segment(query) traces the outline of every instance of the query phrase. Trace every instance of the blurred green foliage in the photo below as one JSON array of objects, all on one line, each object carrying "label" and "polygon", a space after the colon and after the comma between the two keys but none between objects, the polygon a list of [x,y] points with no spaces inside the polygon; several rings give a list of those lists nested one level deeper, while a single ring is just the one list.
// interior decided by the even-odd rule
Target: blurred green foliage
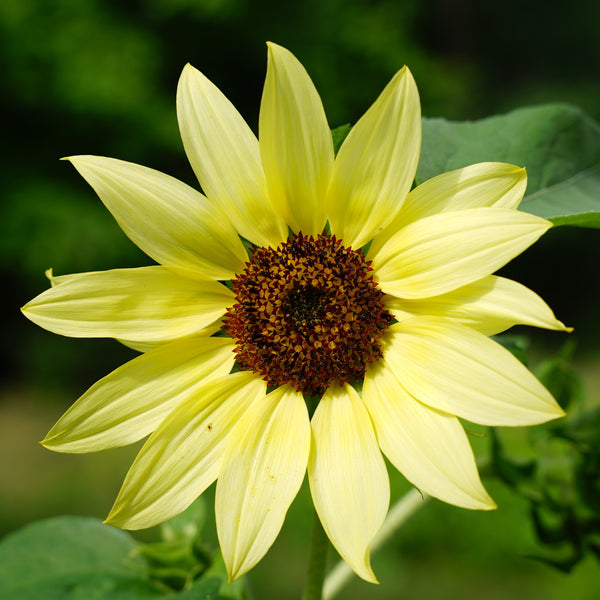
[{"label": "blurred green foliage", "polygon": [[491,471],[498,477],[516,494],[528,501],[535,533],[544,550],[532,557],[568,573],[589,554],[600,559],[600,443],[600,409],[596,406],[592,408],[586,399],[580,378],[571,365],[575,344],[571,338],[556,356],[542,361],[537,370],[537,376],[557,400],[568,416],[546,426],[527,429],[526,433],[530,456],[513,456],[503,441],[502,430],[490,429]]}]

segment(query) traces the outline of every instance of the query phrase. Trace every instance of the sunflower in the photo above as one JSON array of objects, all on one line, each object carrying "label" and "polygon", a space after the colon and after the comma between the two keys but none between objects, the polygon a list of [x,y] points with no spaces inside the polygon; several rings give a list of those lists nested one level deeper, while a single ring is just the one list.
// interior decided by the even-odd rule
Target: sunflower
[{"label": "sunflower", "polygon": [[502,163],[481,163],[440,175],[411,190],[420,153],[421,119],[417,87],[407,67],[399,71],[347,136],[337,155],[319,94],[299,61],[287,49],[268,43],[268,65],[259,118],[259,141],[230,102],[206,77],[189,65],[184,68],[178,87],[177,113],[185,149],[204,194],[156,170],[110,158],[83,155],[69,158],[133,242],[159,264],[152,266],[50,277],[53,286],[22,308],[28,319],[51,331],[72,337],[111,337],[143,352],[92,386],[59,420],[42,443],[53,451],[81,453],[129,444],[150,434],[128,473],[106,522],[125,529],[148,528],[181,512],[216,480],[217,535],[231,580],[243,575],[263,557],[276,537],[307,470],[315,509],[333,546],[361,578],[375,582],[368,546],[387,515],[390,485],[383,455],[416,487],[445,502],[471,509],[491,509],[496,506],[481,484],[472,451],[459,418],[485,425],[521,426],[544,422],[564,414],[548,392],[518,360],[489,337],[518,323],[565,331],[543,300],[521,284],[492,274],[538,239],[551,225],[547,220],[516,210],[527,186],[525,169]]}]

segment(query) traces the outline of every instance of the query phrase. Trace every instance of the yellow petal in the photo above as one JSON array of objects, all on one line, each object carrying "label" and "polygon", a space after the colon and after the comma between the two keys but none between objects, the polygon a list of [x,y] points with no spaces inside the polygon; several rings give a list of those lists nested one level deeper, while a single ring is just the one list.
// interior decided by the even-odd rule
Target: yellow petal
[{"label": "yellow petal", "polygon": [[514,210],[493,207],[470,209],[433,215],[412,223],[395,234],[381,249],[369,251],[368,257],[375,272],[374,277],[384,292],[406,299],[417,299],[440,295],[475,281],[492,273],[522,252],[551,227],[551,223],[539,217]]},{"label": "yellow petal", "polygon": [[525,169],[504,163],[486,162],[444,173],[424,182],[409,193],[401,209],[391,223],[373,240],[372,251],[376,252],[398,231],[410,223],[438,213],[484,207],[517,208],[525,192],[527,184],[527,175]]},{"label": "yellow petal", "polygon": [[473,453],[461,424],[456,417],[430,408],[420,403],[405,390],[388,367],[380,360],[376,365],[370,366],[365,377],[362,396],[373,422],[380,447],[392,464],[414,485],[421,490],[444,501],[464,508],[489,510],[497,507],[481,484]]},{"label": "yellow petal", "polygon": [[369,545],[385,519],[389,502],[389,483],[387,471],[375,437],[370,418],[357,392],[350,385],[343,387],[331,386],[318,404],[312,419],[313,439],[308,469],[310,487],[315,507],[325,531],[333,544],[342,557],[359,576],[369,582],[378,582],[370,566]]},{"label": "yellow petal", "polygon": [[233,301],[233,293],[223,285],[215,281],[188,279],[162,266],[136,268],[84,273],[56,279],[57,283],[24,306],[22,310],[27,317],[38,325],[55,333],[75,337],[111,337],[140,342],[166,341],[197,333],[220,319]]},{"label": "yellow petal", "polygon": [[269,201],[264,174],[261,163],[258,140],[236,109],[214,84],[191,65],[187,65],[182,72],[177,93],[177,111],[181,134],[187,155],[205,194],[231,221],[241,235],[256,245],[275,247],[287,237],[288,230],[283,220],[276,215]]},{"label": "yellow petal", "polygon": [[76,453],[97,451],[134,442],[154,431],[170,412],[182,402],[193,396],[206,382],[229,373],[234,363],[233,345],[231,339],[218,337],[213,338],[196,336],[163,345],[140,356],[120,367],[96,383],[74,403],[49,432],[41,444],[55,451]]},{"label": "yellow petal", "polygon": [[515,426],[538,424],[563,416],[563,411],[544,387],[508,350],[473,329],[435,317],[415,317],[391,326],[385,334],[386,341],[384,355],[387,364],[407,391],[424,404],[479,424]]},{"label": "yellow petal", "polygon": [[570,331],[564,324],[557,320],[550,308],[537,294],[517,282],[493,275],[489,275],[475,282],[441,295],[419,300],[408,300],[386,295],[386,308],[392,312],[398,321],[418,315],[425,315],[444,317],[469,326],[487,335],[494,335],[518,324],[534,326],[543,328]]},{"label": "yellow petal", "polygon": [[320,98],[310,78],[302,65],[289,51],[273,43],[269,43],[267,74],[260,108],[259,127],[260,152],[271,200],[278,211],[295,232],[301,231],[306,235],[321,233],[326,222],[325,195],[331,173],[334,155],[332,138]]},{"label": "yellow petal", "polygon": [[68,159],[93,188],[129,238],[146,253],[160,264],[190,270],[199,276],[214,279],[230,279],[243,268],[247,254],[235,230],[226,216],[197,191],[172,177],[142,166],[114,159],[94,156],[75,156]]},{"label": "yellow petal", "polygon": [[420,153],[421,137],[421,116],[418,92],[412,74],[405,66],[389,83],[375,102],[352,129],[340,149],[335,161],[331,184],[327,194],[327,210],[332,233],[344,240],[344,244],[357,248],[367,243],[380,229],[388,224],[400,209],[413,182]]},{"label": "yellow petal", "polygon": [[69,275],[65,276],[55,276],[52,268],[50,268],[45,271],[46,278],[47,277],[50,282],[51,286],[57,285],[63,281],[65,281],[72,276]]},{"label": "yellow petal", "polygon": [[250,406],[265,394],[266,383],[250,372],[240,372],[212,380],[197,390],[196,394],[179,405],[162,423],[144,445],[130,469],[106,522],[124,529],[140,529],[150,527],[171,518],[189,506],[218,476],[226,443],[232,429]]},{"label": "yellow petal", "polygon": [[175,341],[182,341],[190,337],[198,337],[196,336],[210,337],[221,329],[222,322],[219,320],[199,330],[190,336],[185,336],[171,340],[151,341],[134,341],[121,338],[114,338],[119,342],[124,345],[139,352],[147,352],[165,344]]},{"label": "yellow petal", "polygon": [[[138,341],[121,339],[117,339],[117,341],[128,347],[140,352],[147,352],[164,344],[169,343],[174,340],[146,341]],[[52,286],[59,285],[82,275],[81,273],[77,274],[71,274],[56,276],[53,273],[53,268],[48,268],[45,273]],[[198,331],[193,336],[200,336],[209,337],[215,333],[221,328],[221,321],[216,321]],[[186,338],[177,338],[181,340]]]},{"label": "yellow petal", "polygon": [[283,385],[253,404],[240,421],[229,438],[216,488],[216,521],[220,545],[230,580],[237,579],[250,569],[263,557],[279,533],[287,511],[302,483],[307,466],[311,434],[308,412],[302,395]]}]

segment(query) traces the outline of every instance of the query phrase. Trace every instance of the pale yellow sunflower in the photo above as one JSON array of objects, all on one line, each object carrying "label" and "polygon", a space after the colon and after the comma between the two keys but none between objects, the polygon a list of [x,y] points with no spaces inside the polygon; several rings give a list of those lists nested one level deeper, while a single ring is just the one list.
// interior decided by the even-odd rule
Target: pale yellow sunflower
[{"label": "pale yellow sunflower", "polygon": [[458,418],[486,425],[520,426],[544,422],[564,414],[548,392],[522,364],[489,336],[517,324],[565,330],[542,299],[520,284],[491,274],[536,241],[552,224],[517,209],[526,187],[525,169],[501,163],[482,163],[440,175],[410,191],[420,153],[421,119],[417,87],[407,67],[399,71],[346,138],[336,157],[321,100],[305,69],[289,51],[270,43],[257,139],[235,108],[205,76],[186,65],[178,87],[177,110],[184,147],[205,195],[158,171],[110,158],[80,155],[69,159],[97,193],[127,235],[159,265],[52,277],[52,287],[22,308],[29,319],[52,332],[75,337],[111,337],[144,352],[91,387],[53,427],[42,444],[60,452],[87,452],[129,444],[151,433],[127,475],[107,522],[129,530],[153,526],[181,512],[215,480],[218,537],[229,575],[234,580],[255,565],[272,545],[307,471],[316,511],[332,544],[360,577],[375,582],[368,547],[388,511],[389,481],[382,453],[414,486],[446,502],[470,509],[491,509],[495,506],[480,482],[472,450]]}]

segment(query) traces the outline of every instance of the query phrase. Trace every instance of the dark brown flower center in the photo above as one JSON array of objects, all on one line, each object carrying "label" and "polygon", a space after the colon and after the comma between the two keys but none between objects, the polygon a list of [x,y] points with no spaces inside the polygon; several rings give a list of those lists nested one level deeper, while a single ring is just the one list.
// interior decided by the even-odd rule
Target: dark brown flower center
[{"label": "dark brown flower center", "polygon": [[381,357],[380,338],[394,318],[384,308],[382,292],[373,280],[371,267],[360,252],[344,247],[335,236],[323,234],[315,238],[300,234],[295,235],[277,248],[259,248],[254,250],[244,270],[232,282],[237,301],[224,316],[224,329],[235,339],[237,362],[240,368],[260,374],[269,384],[275,386],[287,383],[305,394],[320,395],[334,382],[342,384],[363,379],[366,364]]}]

